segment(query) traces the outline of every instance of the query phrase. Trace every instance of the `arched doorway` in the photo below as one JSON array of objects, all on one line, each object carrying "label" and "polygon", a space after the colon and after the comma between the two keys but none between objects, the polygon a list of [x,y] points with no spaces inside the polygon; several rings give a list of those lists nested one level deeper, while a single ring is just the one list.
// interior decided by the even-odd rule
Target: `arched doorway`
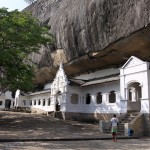
[{"label": "arched doorway", "polygon": [[127,90],[128,94],[127,92],[128,96],[128,106],[127,104],[128,111],[140,111],[141,109],[141,99],[142,95],[140,83],[136,82],[133,82],[129,84],[127,89],[129,90]]},{"label": "arched doorway", "polygon": [[56,101],[56,111],[60,111],[60,105],[57,99]]},{"label": "arched doorway", "polygon": [[11,100],[10,99],[6,99],[5,102],[5,108],[9,109],[11,106]]},{"label": "arched doorway", "polygon": [[54,110],[59,111],[60,111],[60,107],[61,95],[61,91],[57,91],[56,96],[56,101],[55,105],[56,109]]}]

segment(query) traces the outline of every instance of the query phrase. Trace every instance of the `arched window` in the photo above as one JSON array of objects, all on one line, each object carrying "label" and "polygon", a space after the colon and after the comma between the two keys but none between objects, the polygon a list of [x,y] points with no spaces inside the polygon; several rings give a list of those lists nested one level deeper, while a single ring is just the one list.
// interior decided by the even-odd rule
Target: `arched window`
[{"label": "arched window", "polygon": [[129,99],[132,103],[133,102],[139,101],[142,96],[141,90],[140,83],[134,82],[135,83],[131,83],[129,86]]},{"label": "arched window", "polygon": [[97,99],[96,100],[97,104],[101,104],[102,102],[102,93],[100,92],[98,93],[97,94]]},{"label": "arched window", "polygon": [[34,100],[34,105],[36,105],[36,100]]},{"label": "arched window", "polygon": [[26,100],[23,100],[23,105],[26,106]]},{"label": "arched window", "polygon": [[91,102],[91,98],[90,94],[86,94],[86,104],[90,104]]},{"label": "arched window", "polygon": [[116,101],[116,96],[115,91],[111,91],[109,95],[109,103],[115,103]]},{"label": "arched window", "polygon": [[51,100],[49,97],[48,102],[48,106],[50,106]]},{"label": "arched window", "polygon": [[71,97],[71,103],[74,104],[78,104],[78,100],[79,98],[78,94],[72,94]]}]

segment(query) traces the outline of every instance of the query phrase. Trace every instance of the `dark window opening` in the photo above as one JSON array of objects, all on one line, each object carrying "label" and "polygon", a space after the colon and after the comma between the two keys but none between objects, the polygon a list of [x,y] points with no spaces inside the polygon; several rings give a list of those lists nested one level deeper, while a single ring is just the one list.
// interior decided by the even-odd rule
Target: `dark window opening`
[{"label": "dark window opening", "polygon": [[50,106],[51,101],[49,97],[48,102],[48,106]]},{"label": "dark window opening", "polygon": [[116,101],[116,96],[115,91],[111,91],[109,97],[109,103],[115,103]]},{"label": "dark window opening", "polygon": [[12,94],[12,98],[15,98],[15,92],[12,92],[11,96]]},{"label": "dark window opening", "polygon": [[38,105],[41,105],[41,100],[39,100],[38,103]]},{"label": "dark window opening", "polygon": [[71,97],[71,103],[74,104],[78,104],[78,98],[79,100],[78,94],[72,94]]},{"label": "dark window opening", "polygon": [[90,104],[91,103],[91,99],[90,94],[87,94],[86,97],[86,104]]},{"label": "dark window opening", "polygon": [[43,101],[43,106],[45,106],[45,98]]},{"label": "dark window opening", "polygon": [[97,104],[101,104],[102,102],[102,93],[100,92],[98,93],[97,94]]}]

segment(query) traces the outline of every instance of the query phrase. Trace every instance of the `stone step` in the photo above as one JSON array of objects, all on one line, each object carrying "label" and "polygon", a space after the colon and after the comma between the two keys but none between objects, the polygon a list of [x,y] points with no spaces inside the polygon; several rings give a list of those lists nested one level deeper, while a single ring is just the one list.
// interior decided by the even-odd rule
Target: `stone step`
[{"label": "stone step", "polygon": [[[118,130],[118,135],[124,135],[124,125],[125,123],[129,123],[140,113],[138,112],[129,112],[131,113],[127,113],[125,117],[125,119],[124,117],[120,123],[119,121]],[[107,133],[111,133],[111,128],[110,128],[105,131]]]}]

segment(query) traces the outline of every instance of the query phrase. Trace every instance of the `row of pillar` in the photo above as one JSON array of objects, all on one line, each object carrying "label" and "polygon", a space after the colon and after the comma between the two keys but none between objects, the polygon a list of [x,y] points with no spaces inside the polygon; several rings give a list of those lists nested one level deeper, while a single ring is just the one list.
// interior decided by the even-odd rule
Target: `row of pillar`
[{"label": "row of pillar", "polygon": [[[109,97],[110,93],[102,93],[102,103],[109,103]],[[91,103],[93,100],[93,103],[97,104],[97,94],[90,94]],[[77,104],[86,104],[86,97],[84,96],[82,97],[81,95],[79,98],[79,103]],[[120,92],[113,92],[115,93],[116,101],[117,103],[120,99]],[[70,96],[71,98],[71,95]]]},{"label": "row of pillar", "polygon": [[[50,106],[51,102],[49,97],[48,99],[36,100],[31,100],[31,105],[33,106]],[[40,101],[40,105],[39,104]]]}]

